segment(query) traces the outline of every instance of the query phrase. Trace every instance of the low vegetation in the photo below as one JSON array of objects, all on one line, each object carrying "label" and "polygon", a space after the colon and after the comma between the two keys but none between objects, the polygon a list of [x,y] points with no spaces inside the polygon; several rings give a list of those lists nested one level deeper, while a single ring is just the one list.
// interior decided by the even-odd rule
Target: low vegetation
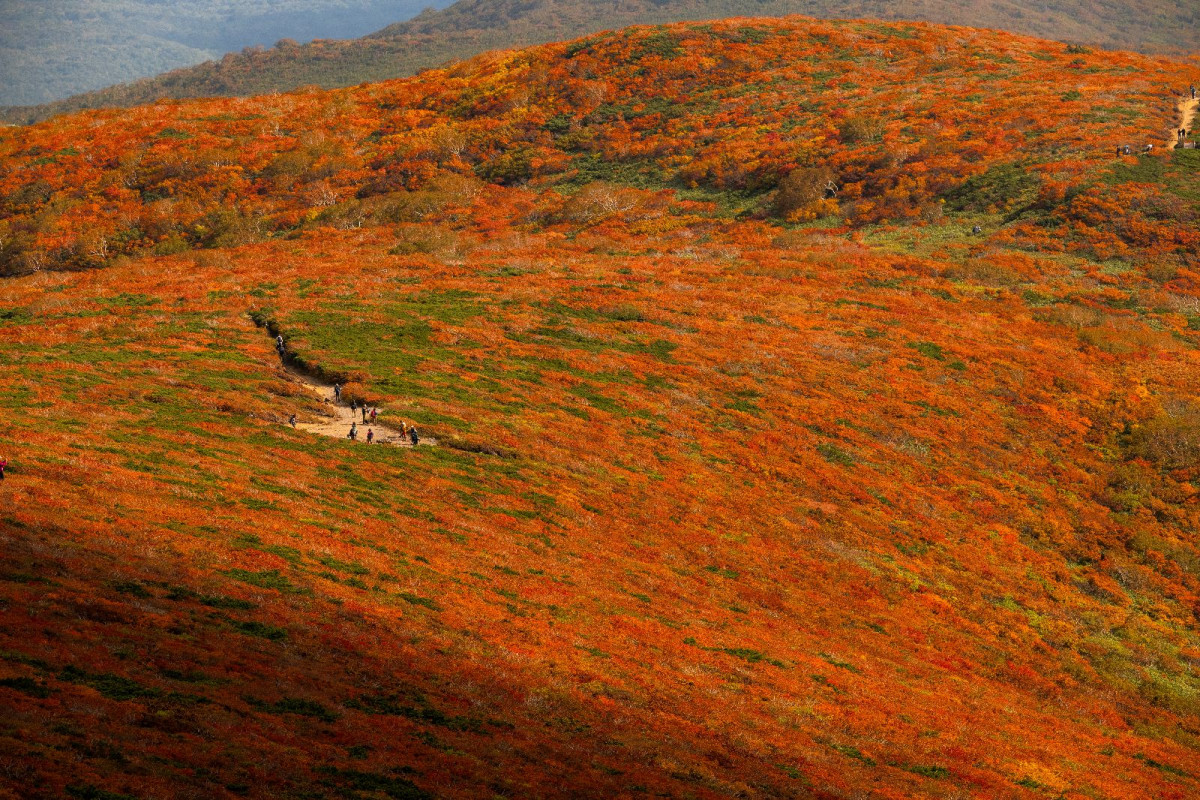
[{"label": "low vegetation", "polygon": [[[1178,55],[1200,51],[1200,30],[1190,0],[1144,0],[1139,5],[1062,0],[1053,4],[1024,0],[962,3],[957,0],[893,0],[883,3],[860,0],[759,0],[752,4],[722,0],[626,0],[618,5],[553,0],[507,3],[500,0],[462,0],[439,10],[429,7],[411,21],[396,21],[414,11],[376,0],[334,0],[349,11],[332,20],[326,13],[315,42],[298,46],[302,33],[272,33],[270,15],[254,28],[267,44],[282,36],[292,37],[271,48],[251,47],[202,64],[36,106],[0,108],[0,120],[21,124],[80,109],[135,105],[167,98],[250,95],[291,90],[310,85],[334,88],[410,75],[484,52],[572,38],[633,25],[647,25],[748,16],[781,17],[798,14],[822,18],[862,19],[867,17],[995,29],[1070,42],[1072,55],[1086,56],[1096,47]],[[87,64],[87,81],[103,75],[98,85],[128,78],[111,71],[126,58],[164,57],[153,46],[122,50],[120,59],[85,39],[91,48],[75,47],[71,65]],[[184,42],[232,51],[242,44],[215,44],[213,39],[227,32],[226,21],[200,21],[213,3],[195,2],[176,21],[186,32]],[[58,4],[25,2],[13,18],[42,21],[40,30],[64,30],[64,20],[42,20],[58,11]],[[369,36],[347,41],[332,40],[377,17],[381,8],[395,23]],[[321,15],[331,0],[287,1],[302,8],[284,21],[308,31],[304,11]],[[844,120],[840,127],[847,138],[874,137],[869,113]],[[1066,84],[1057,92],[1063,101],[1077,100],[1077,90]],[[238,17],[235,6],[236,31],[246,36],[247,19]],[[126,26],[109,34],[121,42],[131,35]],[[47,70],[29,71],[45,82]]]},{"label": "low vegetation", "polygon": [[[631,30],[477,60],[412,79],[343,90],[91,112],[0,134],[4,278],[0,283],[0,450],[11,466],[0,488],[0,765],[16,796],[425,797],[815,796],[1164,797],[1197,795],[1200,573],[1196,384],[1200,355],[1195,178],[1193,151],[1116,157],[1119,143],[1158,140],[1176,122],[1172,91],[1199,77],[1183,64],[958,29],[791,20],[694,24]],[[397,449],[306,434],[285,420],[317,418],[321,404],[280,369],[274,334],[302,364],[344,377],[349,395],[377,397],[383,421],[412,421],[448,446]]]}]

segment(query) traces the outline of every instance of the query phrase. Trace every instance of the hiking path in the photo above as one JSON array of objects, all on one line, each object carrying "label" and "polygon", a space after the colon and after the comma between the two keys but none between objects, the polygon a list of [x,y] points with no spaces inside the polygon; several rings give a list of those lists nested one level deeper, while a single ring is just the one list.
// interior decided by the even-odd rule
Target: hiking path
[{"label": "hiking path", "polygon": [[[283,368],[292,382],[301,386],[315,401],[309,410],[320,419],[315,422],[297,421],[296,429],[345,440],[353,422],[358,424],[358,443],[366,443],[367,430],[373,429],[375,434],[374,443],[405,447],[412,447],[410,440],[397,429],[381,422],[363,423],[361,412],[352,411],[348,405],[335,403],[333,387],[318,381],[294,367]],[[420,446],[437,444],[437,440],[424,434],[418,429]],[[388,412],[380,411],[380,417]]]},{"label": "hiking path", "polygon": [[[1180,115],[1180,122],[1177,128],[1191,131],[1197,112],[1200,107],[1200,98],[1194,99],[1185,98],[1180,101],[1177,107]],[[1174,131],[1167,141],[1167,149],[1174,149],[1179,146],[1180,141],[1176,133]]]}]

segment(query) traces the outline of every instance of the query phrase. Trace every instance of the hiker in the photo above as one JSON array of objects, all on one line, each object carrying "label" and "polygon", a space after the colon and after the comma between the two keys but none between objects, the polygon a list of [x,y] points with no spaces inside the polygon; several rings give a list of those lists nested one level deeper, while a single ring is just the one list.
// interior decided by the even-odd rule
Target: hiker
[{"label": "hiker", "polygon": [[357,410],[357,401],[353,398],[350,403],[350,409],[353,415]]},{"label": "hiker", "polygon": [[1127,156],[1132,154],[1131,153],[1131,146],[1127,144],[1123,146],[1123,154]]},{"label": "hiker", "polygon": [[1197,93],[1196,87],[1193,85],[1190,86],[1191,100],[1195,100],[1197,96],[1196,91]]},{"label": "hiker", "polygon": [[407,437],[407,423],[401,420],[400,425],[400,432],[402,437]]},{"label": "hiker", "polygon": [[7,460],[3,458],[0,458],[0,480],[4,480],[5,476],[5,470],[7,466]]},{"label": "hiker", "polygon": [[373,425],[375,423],[377,415],[377,407],[372,407],[370,414],[370,421]]},{"label": "hiker", "polygon": [[297,424],[297,419],[294,413],[289,417],[289,423],[294,430]]},{"label": "hiker", "polygon": [[341,387],[339,383],[335,383],[333,387],[334,390],[335,402],[340,402],[341,398]]},{"label": "hiker", "polygon": [[411,443],[414,447],[418,445],[419,439],[417,431],[415,426],[409,426],[409,434]]},{"label": "hiker", "polygon": [[351,440],[357,440],[357,430],[356,423],[352,422],[352,425],[348,434],[347,438]]},{"label": "hiker", "polygon": [[368,433],[365,441],[369,444],[373,442],[374,436],[373,429],[369,428]]},{"label": "hiker", "polygon": [[975,235],[979,235],[982,233],[982,229],[980,225],[977,224],[973,226],[972,233]]},{"label": "hiker", "polygon": [[364,424],[368,422],[368,409],[364,402],[361,408],[362,420]]}]

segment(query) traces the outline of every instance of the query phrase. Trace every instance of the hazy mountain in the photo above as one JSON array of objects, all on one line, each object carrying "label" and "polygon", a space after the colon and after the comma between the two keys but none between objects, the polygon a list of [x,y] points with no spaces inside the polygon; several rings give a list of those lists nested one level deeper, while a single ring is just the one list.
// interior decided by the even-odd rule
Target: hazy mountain
[{"label": "hazy mountain", "polygon": [[283,37],[305,41],[319,37],[352,38],[415,14],[428,3],[417,0],[161,0],[0,0],[0,104],[36,104],[198,63],[247,46],[272,45]]}]

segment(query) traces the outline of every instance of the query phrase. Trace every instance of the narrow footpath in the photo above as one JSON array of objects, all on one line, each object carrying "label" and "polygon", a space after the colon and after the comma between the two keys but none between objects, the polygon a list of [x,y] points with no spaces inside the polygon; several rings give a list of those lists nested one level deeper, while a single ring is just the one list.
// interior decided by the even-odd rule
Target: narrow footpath
[{"label": "narrow footpath", "polygon": [[[284,367],[293,382],[302,386],[317,402],[309,409],[322,419],[317,422],[297,422],[296,428],[308,432],[345,440],[353,424],[357,424],[358,442],[365,444],[368,430],[374,430],[374,443],[405,447],[412,447],[410,440],[396,427],[380,423],[363,423],[361,412],[353,412],[346,404],[335,403],[333,387],[318,381],[293,367]],[[437,444],[437,440],[426,435],[418,428],[419,442],[421,446]],[[400,426],[398,419],[394,424]]]},{"label": "narrow footpath", "polygon": [[[1196,99],[1185,99],[1181,100],[1177,107],[1180,115],[1180,122],[1177,129],[1191,131],[1196,117],[1198,108],[1200,108],[1200,98]],[[1167,142],[1167,149],[1174,149],[1180,145],[1181,141],[1178,137],[1177,133],[1173,133]]]}]

